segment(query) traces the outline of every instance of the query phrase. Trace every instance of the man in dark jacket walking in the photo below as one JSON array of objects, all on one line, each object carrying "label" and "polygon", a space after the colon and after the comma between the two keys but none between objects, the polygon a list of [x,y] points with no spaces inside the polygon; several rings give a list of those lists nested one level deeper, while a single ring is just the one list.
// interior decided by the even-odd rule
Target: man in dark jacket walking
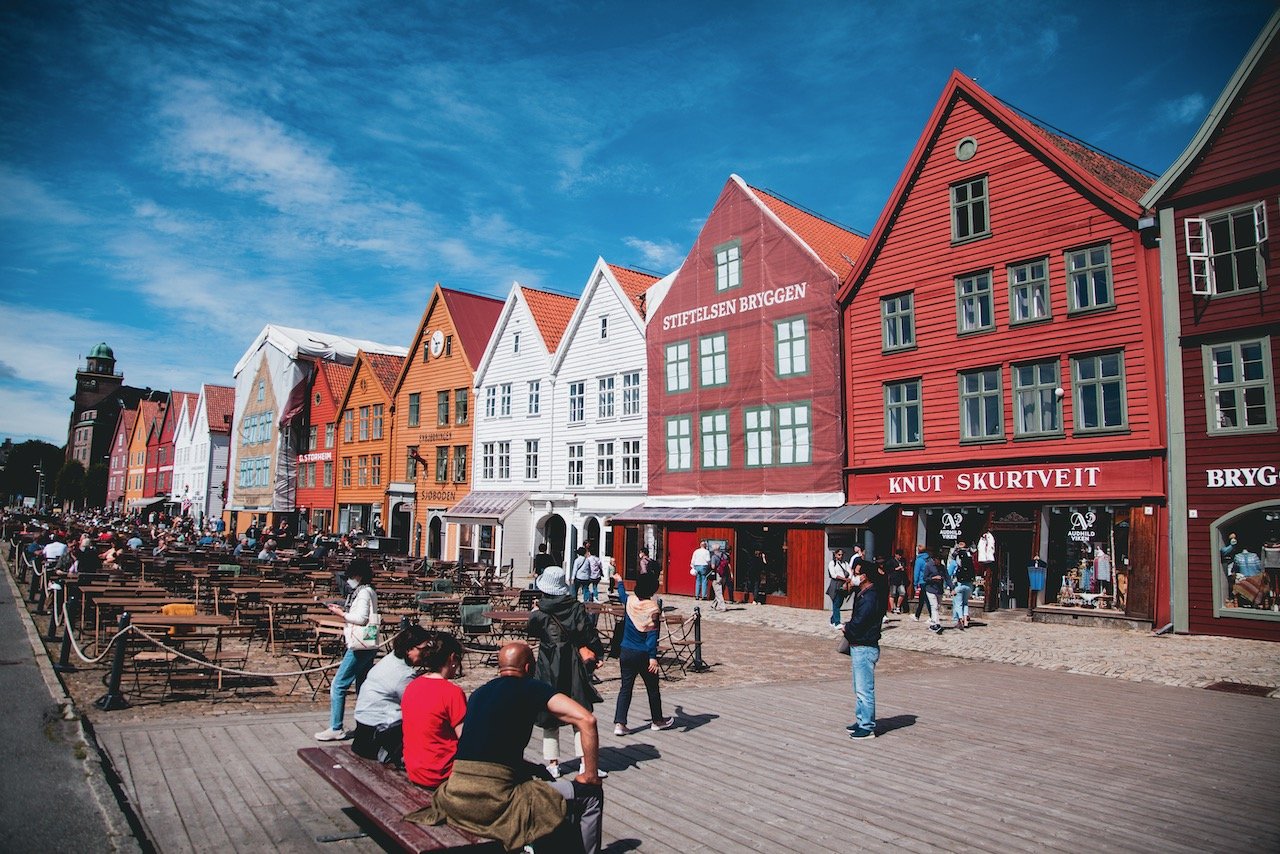
[{"label": "man in dark jacket walking", "polygon": [[847,727],[851,740],[858,741],[875,738],[875,668],[880,656],[881,619],[883,611],[878,601],[876,585],[861,566],[854,570],[853,583],[856,589],[852,615],[843,628],[844,635],[850,646],[852,686],[855,697],[856,722]]}]

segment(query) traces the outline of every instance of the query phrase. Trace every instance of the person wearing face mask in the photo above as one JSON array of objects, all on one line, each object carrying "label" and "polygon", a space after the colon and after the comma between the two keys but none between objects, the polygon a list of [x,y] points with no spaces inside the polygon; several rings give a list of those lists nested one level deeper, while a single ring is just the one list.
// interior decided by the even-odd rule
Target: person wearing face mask
[{"label": "person wearing face mask", "polygon": [[855,696],[855,722],[846,727],[852,740],[857,741],[875,738],[875,668],[880,656],[879,642],[881,635],[882,610],[878,601],[876,586],[863,567],[859,566],[853,569],[854,603],[851,619],[843,626],[843,633],[850,646],[852,688]]},{"label": "person wearing face mask", "polygon": [[[322,741],[338,741],[350,736],[343,728],[346,694],[354,686],[357,692],[373,664],[378,650],[353,648],[351,637],[348,632],[348,649],[332,680],[330,696],[331,703],[329,728],[315,734],[315,739]],[[351,561],[345,572],[346,582],[349,592],[345,607],[330,603],[327,608],[350,625],[365,626],[377,618],[377,606],[376,593],[371,585],[372,570],[368,560],[357,558]]]}]

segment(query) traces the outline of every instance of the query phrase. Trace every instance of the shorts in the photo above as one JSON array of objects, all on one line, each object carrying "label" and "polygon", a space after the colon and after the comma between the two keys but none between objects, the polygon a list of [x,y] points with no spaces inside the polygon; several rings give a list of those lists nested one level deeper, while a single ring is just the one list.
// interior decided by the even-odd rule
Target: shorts
[{"label": "shorts", "polygon": [[903,584],[891,584],[889,587],[889,596],[891,597],[906,596],[906,586]]}]

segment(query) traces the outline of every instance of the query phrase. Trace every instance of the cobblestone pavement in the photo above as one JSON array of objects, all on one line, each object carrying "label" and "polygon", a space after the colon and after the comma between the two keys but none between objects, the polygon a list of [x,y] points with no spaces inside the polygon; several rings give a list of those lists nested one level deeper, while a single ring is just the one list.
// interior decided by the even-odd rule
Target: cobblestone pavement
[{"label": "cobblestone pavement", "polygon": [[[1024,612],[999,612],[984,614],[975,612],[968,630],[947,629],[936,635],[928,631],[925,619],[915,623],[909,615],[888,615],[881,647],[1063,671],[1185,687],[1203,687],[1216,682],[1231,682],[1270,687],[1272,698],[1280,694],[1280,644],[1206,636],[1155,635],[1149,631],[1031,622]],[[727,612],[718,612],[687,597],[670,596],[663,603],[688,612],[695,604],[703,605],[704,635],[714,641],[717,625],[756,625],[795,634],[830,638],[834,647],[836,634],[828,625],[828,612],[763,605],[732,605]]]}]

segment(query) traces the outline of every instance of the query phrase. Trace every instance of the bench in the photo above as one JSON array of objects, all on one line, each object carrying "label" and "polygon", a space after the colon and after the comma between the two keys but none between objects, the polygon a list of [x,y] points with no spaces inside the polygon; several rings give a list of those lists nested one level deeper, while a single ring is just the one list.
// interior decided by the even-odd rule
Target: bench
[{"label": "bench", "polygon": [[405,851],[412,852],[448,851],[498,853],[504,850],[499,843],[447,825],[424,826],[403,820],[404,815],[430,804],[431,793],[411,783],[403,772],[355,755],[347,745],[338,746],[301,748],[297,752],[299,758],[344,796],[352,805]]}]

